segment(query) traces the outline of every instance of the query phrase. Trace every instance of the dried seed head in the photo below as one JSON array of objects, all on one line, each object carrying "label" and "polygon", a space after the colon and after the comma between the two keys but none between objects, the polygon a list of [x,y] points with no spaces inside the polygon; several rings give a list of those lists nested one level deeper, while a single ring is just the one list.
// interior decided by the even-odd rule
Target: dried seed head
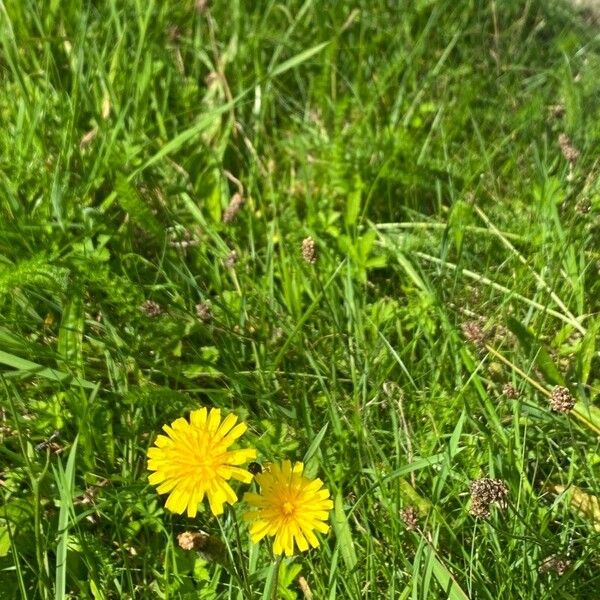
[{"label": "dried seed head", "polygon": [[572,165],[577,161],[580,155],[579,151],[574,147],[571,140],[564,132],[559,135],[558,141],[560,148],[564,158]]},{"label": "dried seed head", "polygon": [[503,508],[508,494],[508,489],[503,481],[499,479],[481,478],[471,482],[470,486],[471,504],[470,511],[472,515],[478,518],[487,518],[490,513],[490,508],[492,504],[498,504]]},{"label": "dried seed head", "polygon": [[222,221],[227,224],[232,223],[243,206],[246,201],[240,193],[235,193],[231,198],[229,203],[223,214]]},{"label": "dried seed head", "polygon": [[557,412],[566,413],[570,412],[575,405],[575,401],[568,388],[561,386],[555,386],[553,389],[549,400],[551,409]]},{"label": "dried seed head", "polygon": [[207,323],[211,321],[213,317],[212,310],[209,304],[205,303],[206,302],[201,302],[196,305],[196,314],[199,320],[205,323]]},{"label": "dried seed head", "polygon": [[206,533],[201,531],[197,532],[191,532],[187,531],[177,535],[177,540],[180,547],[184,550],[201,550],[205,546],[207,541],[210,536]]},{"label": "dried seed head", "polygon": [[561,576],[567,571],[571,564],[571,561],[565,556],[558,554],[552,554],[542,561],[538,568],[538,572],[542,574],[550,572],[554,572]]},{"label": "dried seed head", "polygon": [[162,309],[160,305],[156,302],[152,300],[147,300],[141,305],[140,310],[148,317],[153,318],[158,316],[162,313]]},{"label": "dried seed head", "polygon": [[272,334],[271,341],[274,345],[278,343],[283,339],[284,333],[283,329],[280,327],[275,327],[273,330]]},{"label": "dried seed head", "polygon": [[214,71],[211,71],[205,76],[204,81],[205,85],[210,88],[216,85],[221,81],[221,77],[218,72]]},{"label": "dried seed head", "polygon": [[575,208],[576,212],[582,215],[589,213],[592,207],[592,206],[591,202],[589,198],[584,198],[580,200],[576,204]]},{"label": "dried seed head", "polygon": [[558,119],[562,117],[564,115],[565,111],[565,106],[561,104],[556,104],[554,105],[550,105],[548,108],[549,113],[551,117]]},{"label": "dried seed head", "polygon": [[180,28],[176,25],[170,25],[167,30],[167,35],[169,42],[173,44],[177,44],[181,37],[181,32]]},{"label": "dried seed head", "polygon": [[461,324],[461,329],[466,340],[473,344],[476,348],[480,350],[484,349],[488,336],[483,330],[482,326],[484,325],[482,318],[477,320],[468,321]]},{"label": "dried seed head", "polygon": [[199,243],[199,239],[186,229],[182,228],[169,228],[169,246],[180,249],[185,250],[193,246],[197,246]]},{"label": "dried seed head", "polygon": [[210,0],[196,0],[195,3],[195,8],[198,13],[202,13],[206,11],[208,9],[209,1]]},{"label": "dried seed head", "polygon": [[237,263],[238,261],[238,255],[236,251],[232,250],[227,256],[224,261],[224,266],[229,269],[233,269]]},{"label": "dried seed head", "polygon": [[203,531],[193,532],[187,531],[178,535],[177,540],[180,547],[184,550],[195,550],[199,552],[205,560],[218,562],[222,564],[227,564],[227,552],[225,544],[218,538]]},{"label": "dried seed head", "polygon": [[490,515],[490,505],[480,501],[471,499],[470,514],[476,518],[481,519],[487,519]]},{"label": "dried seed head", "polygon": [[83,135],[80,141],[80,150],[83,150],[88,147],[97,135],[98,131],[98,127],[95,127]]},{"label": "dried seed head", "polygon": [[515,400],[513,399],[518,399],[520,395],[518,391],[514,386],[512,383],[506,383],[503,387],[502,392],[504,396],[508,399]]},{"label": "dried seed head", "polygon": [[413,531],[417,529],[419,524],[419,515],[417,509],[413,506],[408,506],[400,511],[400,518],[404,523],[407,529]]},{"label": "dried seed head", "polygon": [[106,91],[105,94],[103,98],[101,109],[101,116],[103,120],[105,120],[109,118],[111,110],[111,106],[110,97]]},{"label": "dried seed head", "polygon": [[308,237],[303,240],[302,245],[302,258],[308,263],[313,265],[316,261],[318,256],[317,251],[316,245],[312,237]]},{"label": "dried seed head", "polygon": [[305,600],[313,600],[313,595],[311,590],[307,581],[304,576],[299,576],[297,580],[300,589],[302,593]]},{"label": "dried seed head", "polygon": [[471,497],[479,499],[488,503],[489,504],[496,502],[503,502],[506,498],[508,494],[508,490],[505,483],[501,480],[484,477],[471,482],[470,489]]}]

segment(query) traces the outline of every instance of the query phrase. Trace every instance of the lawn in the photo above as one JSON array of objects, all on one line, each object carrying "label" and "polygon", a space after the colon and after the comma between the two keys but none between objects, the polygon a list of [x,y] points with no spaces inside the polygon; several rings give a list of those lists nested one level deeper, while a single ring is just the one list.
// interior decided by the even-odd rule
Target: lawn
[{"label": "lawn", "polygon": [[[600,29],[591,17],[558,0],[343,0],[335,1],[2,0],[0,9],[0,599],[312,599],[591,600],[600,596]],[[237,497],[219,511],[219,490],[207,492],[209,501],[159,494],[149,472],[148,449],[174,441],[158,437],[163,425],[204,419],[203,408],[248,426],[231,451],[246,473],[229,482]],[[247,511],[281,471],[281,460],[304,463],[303,485],[318,477],[328,491],[326,523],[308,550],[281,556],[280,535],[256,541]],[[192,427],[180,444],[216,443],[211,433]]]}]

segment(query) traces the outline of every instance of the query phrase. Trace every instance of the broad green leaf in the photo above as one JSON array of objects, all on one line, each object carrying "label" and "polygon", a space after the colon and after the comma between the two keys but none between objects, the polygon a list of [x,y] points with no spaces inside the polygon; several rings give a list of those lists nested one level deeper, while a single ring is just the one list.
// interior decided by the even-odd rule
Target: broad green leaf
[{"label": "broad green leaf", "polygon": [[428,545],[429,553],[428,558],[433,562],[433,574],[449,600],[469,600],[469,598],[457,582],[452,574],[441,559],[438,556],[435,550],[432,546]]},{"label": "broad green leaf", "polygon": [[[41,365],[6,352],[0,351],[0,363],[16,369],[15,374],[22,375],[27,377],[32,376],[42,377],[52,381],[66,383],[90,389],[95,389],[96,385],[90,382],[67,373],[54,369],[44,367]],[[13,372],[9,371],[4,373],[5,378],[10,376]]]},{"label": "broad green leaf", "polygon": [[0,558],[7,556],[10,550],[11,545],[10,538],[7,526],[0,522]]},{"label": "broad green leaf", "polygon": [[596,338],[600,329],[600,320],[595,320],[588,326],[587,331],[583,338],[580,350],[577,357],[577,379],[583,384],[587,384],[590,374],[592,361],[594,357],[596,349]]},{"label": "broad green leaf", "polygon": [[462,247],[465,232],[468,225],[470,225],[473,219],[472,212],[472,205],[462,200],[459,200],[453,204],[449,219],[449,226],[453,236],[456,251],[460,254]]},{"label": "broad green leaf", "polygon": [[362,260],[363,264],[371,252],[377,235],[375,230],[369,229],[364,235],[359,238],[357,243],[359,255]]},{"label": "broad green leaf", "polygon": [[218,171],[215,169],[208,172],[203,178],[201,182],[202,189],[199,192],[199,199],[204,206],[208,214],[213,222],[217,223],[221,221],[222,211],[221,183]]},{"label": "broad green leaf", "polygon": [[351,570],[355,567],[358,561],[356,554],[349,524],[343,506],[343,498],[339,490],[335,496],[334,505],[334,513],[333,524],[343,561],[348,569]]},{"label": "broad green leaf", "polygon": [[162,238],[164,235],[164,228],[153,214],[149,207],[139,195],[137,191],[127,178],[118,173],[117,177],[115,187],[119,204],[129,217],[142,231],[146,231],[156,238]]},{"label": "broad green leaf", "polygon": [[306,463],[310,460],[317,451],[328,429],[329,423],[326,423],[321,429],[309,447],[305,454],[303,458],[303,462]]},{"label": "broad green leaf", "polygon": [[64,308],[59,331],[57,349],[62,358],[59,362],[59,366],[70,372],[74,371],[78,376],[82,376],[84,371],[83,346],[84,310],[81,293],[78,291],[71,294]]},{"label": "broad green leaf", "polygon": [[353,190],[348,195],[344,215],[344,222],[348,227],[355,225],[358,219],[360,213],[363,184],[359,177],[355,177]]},{"label": "broad green leaf", "polygon": [[58,543],[56,551],[56,567],[55,600],[64,600],[66,597],[66,586],[69,530],[73,520],[73,504],[75,469],[77,450],[77,437],[74,442],[69,453],[66,466],[63,470],[60,460],[57,467],[53,467],[54,475],[60,497],[60,507],[58,519]]}]

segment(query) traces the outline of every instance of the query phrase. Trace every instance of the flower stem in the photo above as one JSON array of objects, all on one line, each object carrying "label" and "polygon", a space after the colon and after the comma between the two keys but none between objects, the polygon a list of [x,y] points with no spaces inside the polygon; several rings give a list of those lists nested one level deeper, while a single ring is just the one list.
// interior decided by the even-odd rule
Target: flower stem
[{"label": "flower stem", "polygon": [[272,567],[272,573],[271,577],[267,580],[268,586],[263,595],[263,600],[269,599],[272,600],[277,600],[278,594],[278,586],[279,580],[280,566],[282,561],[283,555],[279,555],[276,560]]},{"label": "flower stem", "polygon": [[229,507],[231,517],[235,525],[237,549],[240,560],[236,560],[231,547],[227,540],[226,533],[222,521],[217,516],[217,520],[227,551],[227,562],[225,565],[230,574],[235,577],[244,593],[248,598],[252,597],[245,568],[243,548],[241,544],[241,538],[239,532],[239,528],[234,510]]}]

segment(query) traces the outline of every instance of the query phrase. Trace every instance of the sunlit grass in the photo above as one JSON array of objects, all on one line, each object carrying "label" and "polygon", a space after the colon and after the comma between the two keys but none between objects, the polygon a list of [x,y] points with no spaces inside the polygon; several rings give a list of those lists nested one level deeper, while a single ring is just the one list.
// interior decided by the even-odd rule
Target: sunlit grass
[{"label": "sunlit grass", "polygon": [[[553,1],[249,2],[6,2],[0,2],[0,523],[0,598],[317,598],[588,599],[597,595],[600,541],[599,474],[600,184],[598,163],[600,52],[597,29],[565,4]],[[147,454],[163,426],[202,408],[217,408],[249,425],[240,448],[257,448],[253,474],[286,460],[303,464],[305,480],[321,479],[331,498],[309,549],[297,538],[290,557],[276,557],[291,540],[254,544],[242,497],[262,489],[244,475],[223,515],[191,496],[172,514],[149,480]]]}]

